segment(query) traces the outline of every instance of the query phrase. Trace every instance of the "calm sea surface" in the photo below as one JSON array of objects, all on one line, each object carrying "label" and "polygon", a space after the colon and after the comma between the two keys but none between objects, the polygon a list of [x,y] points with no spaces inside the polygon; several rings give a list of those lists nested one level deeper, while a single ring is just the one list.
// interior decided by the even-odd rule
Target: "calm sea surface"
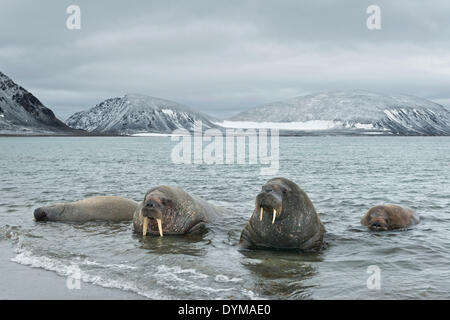
[{"label": "calm sea surface", "polygon": [[[52,137],[0,138],[0,242],[8,242],[17,250],[13,262],[53,271],[63,277],[72,275],[79,270],[83,281],[106,287],[117,288],[155,299],[381,299],[413,299],[450,298],[450,137],[280,137],[280,169],[277,175],[291,179],[307,192],[327,229],[327,248],[318,254],[303,254],[295,252],[243,251],[237,246],[241,231],[252,213],[255,195],[270,177],[261,176],[259,165],[189,165],[173,164],[170,159],[171,150],[176,143],[165,137],[101,137],[97,138]],[[33,208],[56,202],[73,201],[96,195],[119,195],[141,201],[147,189],[160,184],[176,185],[215,204],[229,209],[229,214],[211,226],[207,234],[201,237],[150,237],[144,240],[133,233],[131,223],[98,223],[76,224],[48,222],[39,224],[33,220]],[[383,232],[370,232],[360,225],[360,219],[368,208],[379,203],[393,203],[409,207],[417,211],[422,219],[420,224],[408,230]],[[369,290],[367,286],[367,268],[373,265],[380,267],[381,289]]]}]

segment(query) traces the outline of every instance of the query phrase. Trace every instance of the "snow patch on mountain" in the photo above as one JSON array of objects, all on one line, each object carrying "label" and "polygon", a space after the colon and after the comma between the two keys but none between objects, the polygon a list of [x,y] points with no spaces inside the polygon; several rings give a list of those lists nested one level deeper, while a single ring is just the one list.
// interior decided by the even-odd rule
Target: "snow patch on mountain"
[{"label": "snow patch on mountain", "polygon": [[269,129],[292,130],[325,130],[337,127],[339,123],[333,121],[325,120],[312,120],[304,122],[265,122],[243,121],[232,121],[226,120],[221,122],[216,122],[217,125],[225,128],[248,129]]},{"label": "snow patch on mountain", "polygon": [[0,134],[28,135],[39,134],[76,134],[77,132],[67,126],[61,121],[55,117],[54,113],[43,105],[35,96],[22,87],[17,84],[0,71]]},{"label": "snow patch on mountain", "polygon": [[78,112],[67,119],[66,123],[73,128],[86,130],[90,132],[124,134],[155,133],[170,133],[177,129],[185,129],[192,132],[194,128],[194,121],[202,121],[204,129],[215,127],[209,117],[200,113],[192,111],[188,107],[172,101],[139,94],[128,94],[124,96],[108,99],[100,103],[91,109],[87,111]]},{"label": "snow patch on mountain", "polygon": [[428,100],[411,96],[401,95],[387,95],[360,90],[346,91],[319,93],[271,103],[250,109],[233,117],[222,125],[229,127],[242,127],[242,122],[247,122],[246,126],[272,128],[276,127],[282,130],[347,130],[365,131],[404,135],[450,135],[450,112],[442,106]]}]

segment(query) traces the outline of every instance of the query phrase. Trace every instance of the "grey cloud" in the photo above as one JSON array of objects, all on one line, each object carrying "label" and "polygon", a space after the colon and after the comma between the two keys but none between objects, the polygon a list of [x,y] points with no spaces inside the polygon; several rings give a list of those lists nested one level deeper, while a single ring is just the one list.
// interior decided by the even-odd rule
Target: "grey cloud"
[{"label": "grey cloud", "polygon": [[[31,91],[63,118],[76,111],[89,108],[106,98],[132,92],[141,93],[174,100],[217,116],[228,116],[244,108],[275,100],[321,91],[359,88],[383,92],[413,94],[445,103],[449,102],[450,66],[449,49],[450,23],[447,17],[450,5],[448,1],[338,1],[331,0],[309,1],[125,1],[18,1],[4,0],[0,5],[0,69]],[[65,26],[67,6],[74,3],[80,5],[82,12],[82,30],[69,32]],[[365,27],[367,5],[378,4],[382,11],[382,30],[370,31]]]}]

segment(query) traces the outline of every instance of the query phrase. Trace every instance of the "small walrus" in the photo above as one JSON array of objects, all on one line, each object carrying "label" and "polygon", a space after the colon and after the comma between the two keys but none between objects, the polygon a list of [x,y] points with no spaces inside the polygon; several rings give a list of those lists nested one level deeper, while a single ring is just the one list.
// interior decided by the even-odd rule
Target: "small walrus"
[{"label": "small walrus", "polygon": [[414,212],[410,209],[401,207],[396,205],[378,205],[369,209],[367,213],[365,214],[361,220],[361,224],[371,229],[371,230],[382,231],[404,228],[419,223],[420,217]]},{"label": "small walrus", "polygon": [[133,219],[134,231],[144,236],[148,233],[154,235],[180,235],[200,233],[205,229],[207,223],[213,221],[223,213],[224,209],[215,206],[196,196],[189,194],[182,189],[177,187],[165,186],[159,186],[151,189],[147,192],[143,200],[135,211]]},{"label": "small walrus", "polygon": [[305,192],[298,187],[294,182],[284,178],[275,178],[270,180],[262,187],[262,191],[257,195],[253,214],[242,232],[240,240],[241,246],[248,248],[271,248],[284,249],[319,250],[322,246],[325,229],[311,201]]},{"label": "small walrus", "polygon": [[137,202],[125,198],[114,196],[95,196],[80,201],[65,203],[59,203],[54,205],[37,208],[34,212],[35,221],[59,221],[84,222],[97,220],[110,221],[128,221],[132,219],[134,212],[138,206]]}]

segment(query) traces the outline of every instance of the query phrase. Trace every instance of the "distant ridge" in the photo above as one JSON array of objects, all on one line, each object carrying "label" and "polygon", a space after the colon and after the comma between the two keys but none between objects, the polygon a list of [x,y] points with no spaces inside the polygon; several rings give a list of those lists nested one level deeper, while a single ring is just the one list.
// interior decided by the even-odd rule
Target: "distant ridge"
[{"label": "distant ridge", "polygon": [[89,110],[76,113],[66,120],[66,124],[73,128],[82,129],[90,132],[124,134],[151,133],[170,133],[176,129],[185,129],[193,132],[195,120],[201,120],[205,129],[216,127],[209,116],[193,111],[187,107],[179,103],[159,98],[138,94],[127,94],[122,97],[117,97],[105,100]]},{"label": "distant ridge", "polygon": [[290,130],[317,130],[338,132],[343,131],[351,131],[363,133],[374,133],[404,135],[450,135],[450,111],[438,104],[422,98],[404,95],[389,95],[361,90],[352,90],[320,93],[302,96],[282,101],[274,102],[249,109],[234,116],[228,121],[218,124],[230,127],[238,125],[242,127],[249,126],[264,126],[277,126],[281,128],[285,125]]},{"label": "distant ridge", "polygon": [[0,134],[22,135],[57,134],[79,134],[80,132],[69,127],[57,118],[51,110],[43,105],[35,96],[22,87],[17,84],[8,77],[4,73],[0,72]]}]

